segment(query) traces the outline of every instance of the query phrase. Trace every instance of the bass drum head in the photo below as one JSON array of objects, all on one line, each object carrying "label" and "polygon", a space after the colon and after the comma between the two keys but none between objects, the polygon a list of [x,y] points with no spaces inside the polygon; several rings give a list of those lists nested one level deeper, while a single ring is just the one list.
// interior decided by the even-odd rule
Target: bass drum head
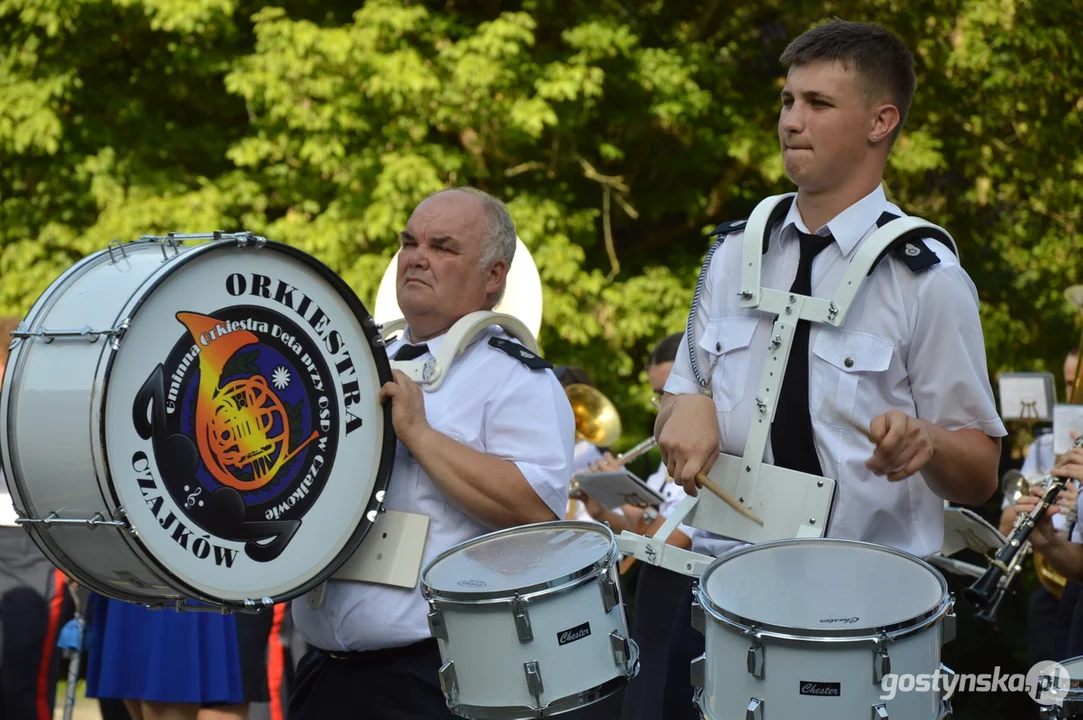
[{"label": "bass drum head", "polygon": [[560,586],[586,573],[615,550],[613,536],[607,527],[594,523],[556,521],[496,532],[463,543],[435,558],[422,572],[422,583],[430,594],[441,598],[466,600],[493,597],[508,597]]},{"label": "bass drum head", "polygon": [[377,515],[389,477],[395,447],[389,407],[380,405],[377,392],[392,375],[373,321],[351,290],[329,269],[300,251],[272,242],[263,247],[240,247],[231,240],[191,249],[152,278],[123,312],[132,324],[105,368],[101,442],[110,474],[110,489],[134,528],[133,541],[184,592],[202,600],[230,606],[296,597],[330,576],[358,546]]},{"label": "bass drum head", "polygon": [[812,539],[776,541],[740,550],[716,560],[702,576],[701,591],[712,610],[743,624],[754,622],[757,626],[816,636],[859,634],[904,625],[938,611],[948,596],[946,583],[941,575],[920,559],[883,546],[844,540]]}]

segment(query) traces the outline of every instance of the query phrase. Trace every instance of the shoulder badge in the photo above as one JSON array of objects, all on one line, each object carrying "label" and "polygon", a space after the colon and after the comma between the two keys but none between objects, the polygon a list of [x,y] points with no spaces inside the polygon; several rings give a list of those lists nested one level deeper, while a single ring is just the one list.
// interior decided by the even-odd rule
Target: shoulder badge
[{"label": "shoulder badge", "polygon": [[904,263],[914,272],[920,272],[940,262],[940,259],[924,240],[918,239],[912,239],[900,244],[894,251],[895,256]]},{"label": "shoulder badge", "polygon": [[550,363],[538,355],[530,351],[522,345],[508,339],[496,337],[492,337],[489,341],[490,345],[504,352],[533,370],[550,369],[553,367]]},{"label": "shoulder badge", "polygon": [[740,219],[722,223],[715,228],[710,234],[713,237],[721,237],[731,233],[743,230],[747,223],[747,219]]}]

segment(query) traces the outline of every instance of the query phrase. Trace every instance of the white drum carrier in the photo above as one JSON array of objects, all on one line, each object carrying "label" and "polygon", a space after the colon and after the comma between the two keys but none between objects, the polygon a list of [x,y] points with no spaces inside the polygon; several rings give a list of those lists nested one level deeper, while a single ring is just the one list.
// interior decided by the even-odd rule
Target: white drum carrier
[{"label": "white drum carrier", "polygon": [[450,710],[461,717],[496,720],[547,717],[601,700],[617,691],[638,673],[638,648],[629,638],[618,581],[616,544],[608,527],[591,522],[555,521],[495,532],[463,543],[436,557],[422,572],[422,591],[430,605],[430,627],[439,644],[443,663],[439,676]]},{"label": "white drum carrier", "polygon": [[829,539],[780,540],[739,550],[717,560],[703,573],[693,611],[693,625],[706,635],[705,654],[693,663],[692,673],[698,705],[708,720],[883,720],[936,720],[951,710],[938,691],[889,693],[883,679],[890,674],[920,674],[951,673],[940,665],[941,644],[954,636],[953,602],[943,577],[927,563],[900,551],[861,542]]},{"label": "white drum carrier", "polygon": [[[83,585],[106,596],[150,605],[181,604],[188,598],[239,610],[291,599],[327,579],[359,545],[381,509],[394,451],[389,406],[381,407],[377,391],[392,375],[376,325],[353,293],[333,272],[303,252],[246,233],[147,237],[92,254],[51,284],[15,335],[0,403],[0,456],[20,521],[50,560]],[[183,241],[213,240],[190,248]]]}]

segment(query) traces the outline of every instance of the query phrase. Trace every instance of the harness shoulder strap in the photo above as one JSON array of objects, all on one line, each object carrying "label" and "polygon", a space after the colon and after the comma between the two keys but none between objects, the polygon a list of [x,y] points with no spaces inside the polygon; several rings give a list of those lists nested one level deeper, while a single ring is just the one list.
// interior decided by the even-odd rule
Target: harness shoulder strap
[{"label": "harness shoulder strap", "polygon": [[740,281],[741,307],[754,307],[759,304],[761,297],[761,264],[759,256],[767,251],[772,228],[783,219],[793,203],[796,193],[790,193],[768,197],[759,203],[753,211],[745,228],[742,250],[742,263]]}]

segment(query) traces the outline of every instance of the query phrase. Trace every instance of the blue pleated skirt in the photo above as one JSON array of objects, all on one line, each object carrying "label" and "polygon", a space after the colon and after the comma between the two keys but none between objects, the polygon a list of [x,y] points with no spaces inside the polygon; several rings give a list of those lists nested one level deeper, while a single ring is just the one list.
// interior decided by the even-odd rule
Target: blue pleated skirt
[{"label": "blue pleated skirt", "polygon": [[170,703],[235,704],[245,702],[241,677],[236,625],[234,617],[208,612],[178,612],[171,610],[151,610],[142,606],[94,596],[92,621],[88,640],[87,697],[114,698]]}]

